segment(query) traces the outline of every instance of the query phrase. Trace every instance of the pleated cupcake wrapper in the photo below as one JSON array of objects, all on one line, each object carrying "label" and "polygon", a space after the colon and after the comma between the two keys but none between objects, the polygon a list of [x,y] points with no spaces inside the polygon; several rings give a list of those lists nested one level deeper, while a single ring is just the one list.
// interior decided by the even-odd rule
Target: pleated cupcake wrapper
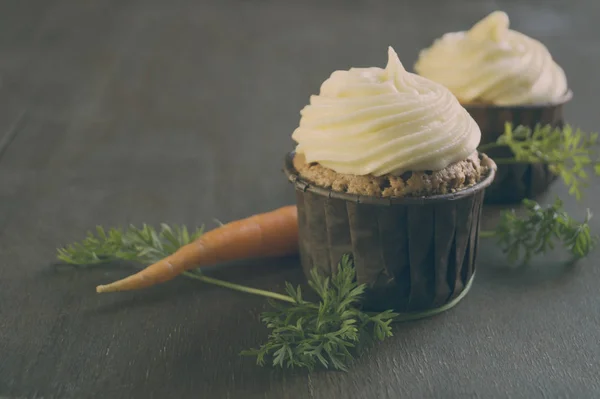
[{"label": "pleated cupcake wrapper", "polygon": [[421,312],[443,307],[459,297],[474,276],[480,219],[485,189],[494,179],[495,163],[483,155],[482,162],[490,164],[490,172],[483,181],[472,187],[450,194],[425,197],[390,198],[368,197],[337,192],[319,187],[304,181],[293,167],[293,152],[286,157],[285,172],[291,182],[295,184],[298,210],[300,257],[304,272],[308,276],[311,269],[316,268],[324,275],[333,275],[343,254],[350,253],[353,257],[358,283],[367,285],[363,305],[366,310],[385,310],[390,308],[403,313]]},{"label": "pleated cupcake wrapper", "polygon": [[[569,92],[557,103],[525,106],[463,105],[480,127],[482,134],[481,144],[494,143],[504,131],[506,122],[511,122],[515,128],[519,125],[528,126],[532,128],[537,124],[548,125],[561,128],[564,124],[563,109],[565,104],[572,99],[572,93]],[[504,204],[517,203],[526,198],[534,198],[546,191],[558,177],[544,164],[523,164],[499,165],[495,180],[486,191],[485,203]],[[486,152],[492,159],[499,158],[510,158],[514,156],[508,147],[492,149]]]}]

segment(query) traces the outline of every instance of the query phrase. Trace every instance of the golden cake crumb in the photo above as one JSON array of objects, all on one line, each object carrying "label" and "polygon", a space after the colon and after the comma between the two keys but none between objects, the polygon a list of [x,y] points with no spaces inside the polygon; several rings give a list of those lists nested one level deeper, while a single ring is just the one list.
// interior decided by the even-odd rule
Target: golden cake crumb
[{"label": "golden cake crumb", "polygon": [[315,163],[306,164],[303,154],[299,154],[294,157],[294,166],[304,180],[324,188],[329,188],[335,191],[368,196],[389,197],[428,196],[455,192],[478,183],[487,173],[487,167],[482,165],[476,151],[464,160],[454,163],[439,171],[407,172],[400,176],[384,175],[379,177],[371,175],[362,176],[339,173]]}]

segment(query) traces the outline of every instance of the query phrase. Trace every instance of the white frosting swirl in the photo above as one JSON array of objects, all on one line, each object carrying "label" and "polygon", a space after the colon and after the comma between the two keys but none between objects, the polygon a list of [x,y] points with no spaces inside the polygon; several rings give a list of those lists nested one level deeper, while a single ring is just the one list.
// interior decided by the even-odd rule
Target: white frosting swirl
[{"label": "white frosting swirl", "polygon": [[305,156],[307,162],[316,162],[339,173],[358,175],[400,174],[407,171],[440,170],[452,163],[465,159],[475,151],[480,141],[481,133],[476,123],[449,90],[439,84],[405,70],[391,46],[388,52],[388,63],[385,69],[375,67],[365,68],[352,68],[346,71],[336,71],[322,84],[319,95],[312,95],[309,104],[302,110],[299,127],[294,131],[292,137],[297,143],[296,152]]},{"label": "white frosting swirl", "polygon": [[488,104],[503,105],[543,104],[556,101],[565,95],[568,89],[564,71],[553,59],[546,47],[540,42],[521,33],[509,29],[509,19],[506,13],[498,11],[490,14],[476,24],[468,31],[454,32],[448,33],[435,40],[430,48],[422,50],[414,69],[420,75],[444,85],[463,103],[480,102]]}]

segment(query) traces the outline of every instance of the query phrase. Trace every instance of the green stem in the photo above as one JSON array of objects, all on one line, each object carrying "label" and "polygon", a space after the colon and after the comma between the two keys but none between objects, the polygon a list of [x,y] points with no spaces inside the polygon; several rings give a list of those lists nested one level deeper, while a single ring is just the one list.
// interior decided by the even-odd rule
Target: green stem
[{"label": "green stem", "polygon": [[522,164],[531,163],[529,164],[536,163],[546,163],[544,162],[526,162],[518,160],[514,158],[492,158],[496,164]]},{"label": "green stem", "polygon": [[192,272],[184,272],[183,274],[188,277],[196,279],[204,282],[210,284],[226,288],[245,293],[262,296],[286,302],[295,303],[294,299],[289,296],[268,291],[245,286],[243,285],[232,283],[218,279],[213,278],[203,275]]},{"label": "green stem", "polygon": [[[295,303],[294,299],[288,296],[268,291],[253,288],[213,278],[194,272],[184,272],[183,275],[206,283],[234,290],[245,293],[253,294],[278,300],[291,303]],[[471,287],[474,276],[473,275],[462,293],[452,301],[438,308],[422,312],[408,313],[398,313],[394,318],[394,322],[404,322],[417,320],[435,315],[443,312],[455,306],[467,293]],[[376,312],[367,312],[367,314],[374,315],[379,314]],[[482,232],[485,233],[494,233],[492,232]]]},{"label": "green stem", "polygon": [[496,232],[494,231],[487,231],[483,230],[485,231],[480,231],[479,235],[481,239],[482,238],[490,238],[496,236]]},{"label": "green stem", "polygon": [[481,152],[487,151],[487,150],[505,146],[494,142],[491,143],[483,144],[478,147],[478,151]]},{"label": "green stem", "polygon": [[[535,163],[533,162],[526,162],[517,160],[513,157],[509,158],[498,158],[494,157],[493,159],[496,164],[514,164]],[[478,147],[478,152],[483,152],[487,151],[491,149],[503,147],[504,148],[508,148],[508,146],[494,142],[490,143],[484,144]],[[544,162],[534,162],[537,163],[546,163]]]},{"label": "green stem", "polygon": [[470,290],[475,276],[475,272],[469,280],[467,284],[461,293],[458,297],[446,304],[442,306],[437,308],[415,313],[400,313],[394,318],[394,322],[404,322],[413,321],[437,315],[450,309],[457,305],[467,294]]}]

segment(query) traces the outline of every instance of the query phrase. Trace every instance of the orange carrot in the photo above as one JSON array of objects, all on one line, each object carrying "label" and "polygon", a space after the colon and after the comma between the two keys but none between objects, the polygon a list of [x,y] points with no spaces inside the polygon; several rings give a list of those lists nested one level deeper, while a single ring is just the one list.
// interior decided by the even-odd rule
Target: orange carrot
[{"label": "orange carrot", "polygon": [[204,234],[193,242],[182,247],[173,254],[133,275],[107,285],[101,285],[96,288],[98,293],[133,290],[149,287],[170,280],[184,272],[198,267],[247,258],[272,257],[291,255],[298,252],[298,235],[297,212],[296,206],[286,206],[270,212],[256,215],[226,224]]}]

